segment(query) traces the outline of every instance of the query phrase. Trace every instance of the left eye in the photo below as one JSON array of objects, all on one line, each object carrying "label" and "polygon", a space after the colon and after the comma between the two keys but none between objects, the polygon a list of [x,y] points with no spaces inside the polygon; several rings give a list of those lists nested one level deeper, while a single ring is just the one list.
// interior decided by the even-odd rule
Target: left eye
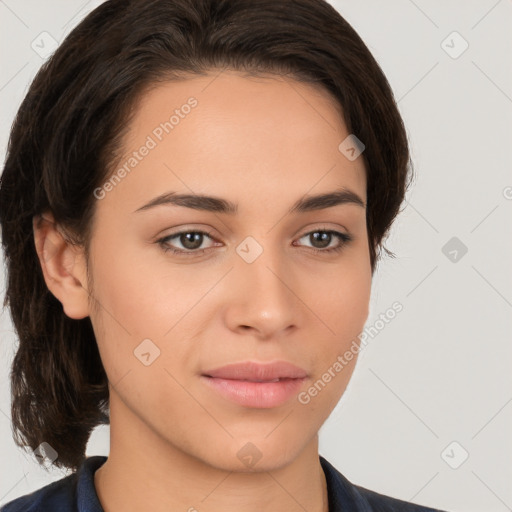
[{"label": "left eye", "polygon": [[[157,240],[157,242],[165,252],[170,252],[181,255],[190,256],[203,253],[211,247],[204,248],[200,248],[206,238],[214,240],[210,233],[202,231],[182,231]],[[310,247],[314,252],[325,253],[336,252],[341,251],[344,246],[349,243],[352,239],[351,235],[332,230],[317,230],[304,234],[299,240],[306,238],[320,245],[320,248],[314,247]],[[169,242],[176,239],[181,244],[182,248],[176,248],[171,246]],[[335,246],[329,247],[333,239],[339,241]]]},{"label": "left eye", "polygon": [[315,252],[328,252],[335,251],[333,252],[341,251],[345,245],[351,241],[352,237],[347,234],[332,230],[318,230],[307,233],[300,239],[309,237],[310,240],[314,240],[315,243],[319,242],[321,247],[329,246],[333,238],[339,242],[333,247],[326,248],[322,248],[312,247]]}]

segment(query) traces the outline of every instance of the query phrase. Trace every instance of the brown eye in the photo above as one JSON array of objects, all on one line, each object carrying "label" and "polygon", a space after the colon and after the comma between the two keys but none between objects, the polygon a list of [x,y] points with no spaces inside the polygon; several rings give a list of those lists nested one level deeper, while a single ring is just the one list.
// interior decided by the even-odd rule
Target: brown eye
[{"label": "brown eye", "polygon": [[[326,252],[328,253],[341,251],[345,245],[352,241],[352,237],[347,234],[332,230],[317,230],[308,233],[302,236],[301,239],[306,238],[313,244],[312,250],[316,252]],[[333,241],[333,240],[338,243],[332,247],[329,247]]]},{"label": "brown eye", "polygon": [[196,232],[192,232],[188,233],[183,233],[178,235],[178,240],[186,249],[191,250],[195,250],[199,248],[202,244],[203,240],[203,234]]},{"label": "brown eye", "polygon": [[[156,242],[162,247],[165,252],[170,251],[174,253],[187,255],[189,253],[194,255],[202,253],[210,247],[200,248],[205,240],[205,238],[213,239],[209,233],[202,231],[183,231],[164,237]],[[173,243],[177,243],[182,246],[177,248],[169,242],[174,240],[177,240]]]}]

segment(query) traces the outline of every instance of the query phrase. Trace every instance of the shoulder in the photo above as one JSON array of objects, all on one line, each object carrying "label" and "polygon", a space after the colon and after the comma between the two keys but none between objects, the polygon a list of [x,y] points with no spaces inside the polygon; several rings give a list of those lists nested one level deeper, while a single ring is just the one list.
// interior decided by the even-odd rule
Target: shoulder
[{"label": "shoulder", "polygon": [[326,476],[329,498],[329,512],[336,512],[346,510],[350,510],[356,512],[446,512],[441,510],[409,502],[389,496],[381,494],[361,486],[352,483],[324,458],[320,456],[321,464]]},{"label": "shoulder", "polygon": [[367,501],[371,508],[369,510],[381,512],[445,512],[441,510],[409,502],[378,493],[360,486],[354,486],[364,499]]},{"label": "shoulder", "polygon": [[24,495],[13,500],[0,508],[0,512],[37,512],[46,510],[73,511],[73,497],[76,487],[76,472],[57,481],[51,483],[29,494]]},{"label": "shoulder", "polygon": [[45,486],[29,494],[24,495],[13,500],[0,507],[0,512],[45,512],[49,511],[62,512],[101,512],[95,491],[93,476],[94,472],[107,458],[102,456],[94,456],[86,459],[78,471]]}]

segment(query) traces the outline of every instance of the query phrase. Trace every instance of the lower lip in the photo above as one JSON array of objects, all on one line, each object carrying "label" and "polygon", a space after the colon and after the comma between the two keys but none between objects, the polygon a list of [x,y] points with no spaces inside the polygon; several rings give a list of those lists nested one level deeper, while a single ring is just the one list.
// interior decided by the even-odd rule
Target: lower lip
[{"label": "lower lip", "polygon": [[290,398],[298,393],[305,378],[295,379],[286,379],[276,382],[256,382],[208,377],[203,375],[201,378],[216,391],[224,397],[234,402],[246,407],[261,408],[270,408],[277,407],[287,402]]}]

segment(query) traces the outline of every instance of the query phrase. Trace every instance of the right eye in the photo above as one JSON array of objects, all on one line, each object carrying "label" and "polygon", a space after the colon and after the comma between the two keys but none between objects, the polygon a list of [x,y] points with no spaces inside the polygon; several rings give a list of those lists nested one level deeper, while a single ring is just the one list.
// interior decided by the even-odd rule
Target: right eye
[{"label": "right eye", "polygon": [[[164,237],[156,241],[165,252],[171,252],[175,254],[187,256],[192,255],[202,254],[211,247],[200,249],[199,247],[203,244],[205,237],[213,239],[212,235],[206,231],[194,230],[185,230]],[[176,239],[181,244],[183,248],[174,248],[169,242]]]}]

